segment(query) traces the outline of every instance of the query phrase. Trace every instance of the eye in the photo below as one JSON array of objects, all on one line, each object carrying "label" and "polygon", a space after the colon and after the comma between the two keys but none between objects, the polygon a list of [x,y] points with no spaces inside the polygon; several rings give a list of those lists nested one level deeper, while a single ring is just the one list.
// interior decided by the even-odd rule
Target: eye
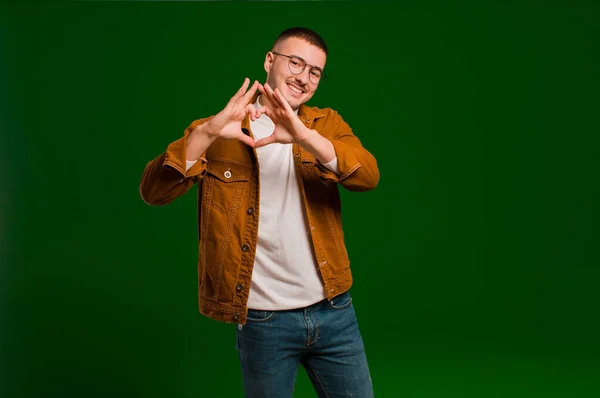
[{"label": "eye", "polygon": [[298,60],[296,59],[291,59],[290,61],[293,66],[298,67],[302,67],[302,63]]}]

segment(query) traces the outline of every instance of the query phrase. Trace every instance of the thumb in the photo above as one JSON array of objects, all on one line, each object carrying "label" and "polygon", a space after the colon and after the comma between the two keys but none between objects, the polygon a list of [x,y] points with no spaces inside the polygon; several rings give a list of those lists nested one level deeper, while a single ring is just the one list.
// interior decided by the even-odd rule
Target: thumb
[{"label": "thumb", "polygon": [[240,141],[247,145],[251,147],[255,147],[256,144],[253,138],[249,136],[242,133],[240,133],[236,138]]},{"label": "thumb", "polygon": [[276,142],[275,135],[273,134],[269,136],[268,136],[257,141],[256,140],[255,147],[256,148],[257,148],[271,144],[275,143]]}]

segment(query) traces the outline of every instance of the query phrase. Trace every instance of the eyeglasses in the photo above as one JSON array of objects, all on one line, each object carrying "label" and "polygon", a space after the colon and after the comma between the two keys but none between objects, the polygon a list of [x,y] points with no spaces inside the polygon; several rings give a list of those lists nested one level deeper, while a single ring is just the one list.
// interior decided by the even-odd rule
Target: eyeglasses
[{"label": "eyeglasses", "polygon": [[293,56],[282,54],[277,52],[273,52],[273,54],[289,58],[288,65],[290,72],[297,75],[303,73],[307,65],[310,67],[309,72],[309,78],[312,83],[317,84],[321,81],[321,79],[327,77],[324,72],[322,68],[314,66],[307,64],[305,60],[297,56]]}]

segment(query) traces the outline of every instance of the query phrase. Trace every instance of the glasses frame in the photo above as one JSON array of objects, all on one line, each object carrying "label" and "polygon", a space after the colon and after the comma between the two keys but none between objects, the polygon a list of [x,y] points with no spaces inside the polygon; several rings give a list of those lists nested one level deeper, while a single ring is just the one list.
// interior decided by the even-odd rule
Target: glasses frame
[{"label": "glasses frame", "polygon": [[[283,54],[278,52],[272,51],[272,54],[282,56],[288,58],[288,68],[292,74],[297,75],[301,74],[305,71],[307,66],[310,67],[309,72],[309,78],[310,82],[316,85],[320,84],[323,80],[327,78],[325,71],[320,67],[308,64],[304,59],[298,56],[292,55]],[[296,59],[300,61],[304,66],[300,72],[296,73],[292,70],[291,63],[292,59]],[[316,83],[312,81],[310,72],[314,69],[321,71],[321,76],[320,80]]]}]

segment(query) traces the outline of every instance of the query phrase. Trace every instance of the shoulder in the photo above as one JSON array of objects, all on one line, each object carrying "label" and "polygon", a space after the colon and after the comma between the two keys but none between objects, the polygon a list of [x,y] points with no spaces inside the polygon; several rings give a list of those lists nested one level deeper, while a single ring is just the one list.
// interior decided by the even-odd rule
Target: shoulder
[{"label": "shoulder", "polygon": [[330,107],[323,107],[309,106],[303,105],[299,113],[311,119],[324,119],[324,121],[328,123],[333,122],[338,122],[342,120],[340,113],[336,110]]}]

